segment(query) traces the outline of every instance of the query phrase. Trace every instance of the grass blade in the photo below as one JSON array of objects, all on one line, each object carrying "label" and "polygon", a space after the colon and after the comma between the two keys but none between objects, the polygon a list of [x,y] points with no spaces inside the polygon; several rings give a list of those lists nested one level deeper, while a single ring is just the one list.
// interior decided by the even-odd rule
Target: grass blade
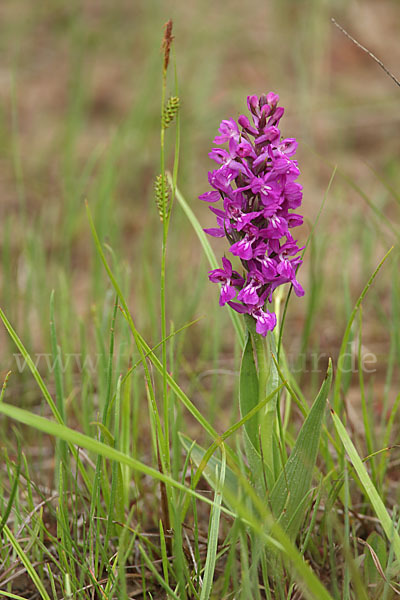
[{"label": "grass blade", "polygon": [[22,548],[7,525],[5,525],[3,530],[6,536],[9,540],[15,552],[18,556],[41,597],[44,600],[51,600],[47,593],[45,588],[38,575],[32,565],[27,555]]},{"label": "grass blade", "polygon": [[341,421],[336,413],[331,409],[332,418],[337,432],[365,491],[388,539],[392,545],[396,557],[400,562],[400,536],[396,530],[383,502],[371,480],[365,467],[357,451]]},{"label": "grass blade", "polygon": [[384,256],[371,276],[361,293],[350,315],[342,341],[337,362],[337,369],[334,387],[334,394],[333,403],[335,412],[339,412],[340,406],[340,394],[343,371],[341,365],[343,361],[343,357],[346,352],[347,346],[349,339],[352,325],[358,310],[365,296],[381,268],[393,249],[392,246]]},{"label": "grass blade", "polygon": [[210,524],[208,535],[207,553],[204,573],[203,584],[201,592],[200,600],[208,600],[210,596],[212,587],[216,561],[216,557],[218,546],[219,527],[221,510],[222,495],[225,479],[226,457],[223,445],[221,449],[222,454],[221,467],[220,471],[217,466],[215,472],[215,477],[217,484],[214,498],[215,506],[212,508]]},{"label": "grass blade", "polygon": [[20,477],[22,457],[20,442],[17,436],[18,450],[18,461],[15,475],[8,502],[3,514],[0,524],[0,536],[6,524],[8,519],[11,512],[14,501],[18,487]]}]

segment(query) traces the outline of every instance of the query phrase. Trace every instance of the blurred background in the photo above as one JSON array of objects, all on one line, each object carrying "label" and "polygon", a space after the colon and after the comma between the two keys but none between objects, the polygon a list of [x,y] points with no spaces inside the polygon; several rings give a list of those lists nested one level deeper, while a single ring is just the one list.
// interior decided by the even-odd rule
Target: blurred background
[{"label": "blurred background", "polygon": [[[246,95],[275,91],[287,111],[281,125],[283,135],[298,138],[306,222],[296,237],[304,243],[337,167],[316,232],[298,277],[308,293],[303,299],[291,298],[284,339],[290,357],[313,352],[336,356],[351,307],[386,250],[399,239],[400,209],[398,164],[400,132],[399,89],[380,67],[330,23],[333,17],[398,76],[400,8],[398,0],[283,0],[164,2],[152,0],[12,1],[0,3],[0,164],[1,306],[31,352],[49,352],[49,296],[54,288],[60,341],[65,350],[76,351],[102,331],[107,335],[113,298],[104,270],[95,255],[84,206],[87,197],[101,238],[110,246],[110,259],[126,292],[138,327],[152,344],[159,342],[159,281],[161,228],[154,202],[153,181],[159,170],[159,142],[163,23],[173,18],[176,62],[181,102],[181,149],[178,186],[205,228],[214,218],[197,196],[208,189],[207,171],[213,166],[207,155],[221,120],[246,112]],[[181,337],[181,366],[205,381],[210,368],[232,373],[238,353],[228,312],[218,307],[218,289],[207,281],[207,264],[198,241],[179,206],[175,205],[171,224],[168,253],[168,320],[177,328],[196,318],[202,318]],[[374,383],[383,388],[389,352],[400,357],[398,259],[390,258],[364,304],[364,347],[378,356]],[[15,368],[15,349],[1,329],[0,374]],[[30,376],[16,374],[9,386],[21,385],[25,394]],[[168,166],[172,168],[174,129],[169,134]],[[223,241],[211,240],[217,255],[226,249]],[[172,71],[168,90],[174,94]]]}]

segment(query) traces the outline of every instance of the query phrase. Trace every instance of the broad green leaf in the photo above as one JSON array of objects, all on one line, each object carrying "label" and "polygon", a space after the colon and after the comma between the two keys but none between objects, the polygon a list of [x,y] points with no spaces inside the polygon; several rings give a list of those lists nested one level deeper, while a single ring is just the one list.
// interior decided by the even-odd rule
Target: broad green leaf
[{"label": "broad green leaf", "polygon": [[[256,367],[252,342],[252,337],[248,331],[245,347],[243,352],[240,373],[239,400],[240,412],[243,419],[258,403],[259,399],[259,388],[258,375]],[[263,470],[264,466],[261,457],[259,439],[259,430],[260,414],[258,413],[244,423],[243,433],[243,437],[245,452],[252,474],[252,479],[260,493],[265,493]]]},{"label": "broad green leaf", "polygon": [[[257,404],[259,400],[258,375],[255,363],[252,341],[250,334],[248,334],[242,357],[240,373],[239,399],[240,411],[242,417],[246,416]],[[255,449],[259,450],[258,427],[258,416],[257,414],[245,423],[244,428],[250,441]]]},{"label": "broad green leaf", "polygon": [[[209,484],[214,490],[218,490],[219,481],[219,477],[216,477],[216,472],[221,473],[223,466],[221,460],[212,455],[208,461],[202,473]],[[198,469],[206,452],[204,448],[195,442],[194,442],[187,436],[181,433],[178,433],[182,445],[186,452],[189,452],[192,459]],[[228,466],[224,466],[225,477],[224,478],[224,487],[232,496],[232,494],[237,497],[239,486],[238,478],[232,470]],[[227,506],[229,506],[229,502],[224,496],[224,501]]]},{"label": "broad green leaf", "polygon": [[400,537],[377,490],[374,485],[369,476],[366,468],[359,455],[346,430],[338,416],[333,410],[331,410],[332,418],[337,432],[364,489],[366,494],[370,501],[385,533],[389,541],[393,546],[394,553],[398,561],[400,561]]},{"label": "broad green leaf", "polygon": [[277,420],[276,408],[277,404],[279,379],[276,367],[271,356],[276,354],[275,336],[271,333],[266,338],[256,333],[254,319],[248,316],[246,323],[252,337],[253,345],[257,359],[257,366],[259,399],[270,398],[264,409],[259,414],[257,426],[257,434],[260,438],[255,447],[246,442],[246,430],[244,434],[247,458],[253,471],[253,475],[259,489],[265,488],[264,479],[269,490],[272,490],[277,476],[277,470],[274,466],[279,455],[278,445],[274,436]]},{"label": "broad green leaf", "polygon": [[[310,498],[312,498],[312,494],[313,490],[310,488],[309,492],[304,495],[304,496],[297,506],[294,506],[294,512],[291,517],[290,521],[287,524],[286,530],[289,535],[292,530],[298,529],[297,523],[300,522],[300,526],[308,507],[310,506]],[[294,536],[292,536],[294,540]],[[296,533],[297,536],[297,530]]]},{"label": "broad green leaf", "polygon": [[[271,354],[276,357],[277,354],[276,341],[274,333],[271,333],[268,337],[269,350],[270,354],[268,357],[268,361],[269,367],[267,383],[266,395],[269,395],[272,391],[278,387],[280,378],[275,362],[272,358]],[[269,403],[266,407],[266,413],[268,410],[275,413],[276,407],[276,395],[275,400],[275,404],[272,408],[273,402]]]},{"label": "broad green leaf", "polygon": [[[264,411],[261,415],[261,420],[260,435],[264,461],[267,466],[267,471],[266,473],[269,490],[272,490],[280,471],[279,467],[277,468],[277,461],[279,464],[279,449],[275,433],[277,422],[277,408],[278,394],[275,394],[271,400],[265,407]],[[267,337],[266,342],[266,349],[267,355],[263,358],[266,362],[267,374],[266,384],[264,393],[267,397],[279,386],[279,375],[275,363],[272,359],[272,355],[276,356],[276,345],[275,336],[272,331]]]},{"label": "broad green leaf", "polygon": [[297,510],[310,490],[313,471],[316,463],[323,418],[326,406],[327,397],[330,389],[332,377],[332,366],[330,361],[325,379],[309,413],[304,422],[290,456],[275,485],[271,492],[270,499],[273,514],[291,539],[295,538],[301,525],[305,510]]},{"label": "broad green leaf", "polygon": [[[263,408],[253,417],[244,423],[243,436],[246,456],[252,473],[252,477],[259,494],[266,493],[264,479],[271,490],[274,482],[273,469],[273,430],[275,425],[276,411],[276,403],[278,383],[276,376],[276,369],[268,354],[268,341],[263,339],[255,331],[254,320],[247,318],[246,323],[248,327],[248,335],[243,353],[240,374],[240,389],[239,402],[242,418],[249,414],[259,402],[268,397],[270,398]],[[260,448],[260,438],[264,455],[264,462]],[[258,369],[255,362],[255,351],[257,355]]]},{"label": "broad green leaf", "polygon": [[[224,487],[225,492],[232,500],[231,505],[235,505],[237,516],[241,517],[246,525],[250,525],[252,530],[266,543],[271,543],[271,547],[277,548],[281,547],[284,553],[303,580],[311,594],[306,593],[306,597],[322,600],[334,600],[330,594],[317,578],[300,553],[279,524],[271,522],[267,503],[260,500],[261,505],[257,507],[264,520],[262,523],[255,516],[248,513],[248,505],[244,505],[241,501],[239,490],[242,489],[249,494],[250,499],[255,500],[252,496],[256,492],[248,482],[246,491],[246,483],[241,477],[241,481],[227,466],[226,469]],[[192,448],[192,457],[195,464],[200,464],[205,450],[185,436],[179,433],[182,444],[188,452]],[[213,489],[216,489],[216,482],[215,471],[210,468],[205,475],[206,479]],[[265,531],[265,524],[268,520],[271,530],[278,541],[278,545]],[[212,456],[214,460],[211,464],[214,468],[222,462]]]}]

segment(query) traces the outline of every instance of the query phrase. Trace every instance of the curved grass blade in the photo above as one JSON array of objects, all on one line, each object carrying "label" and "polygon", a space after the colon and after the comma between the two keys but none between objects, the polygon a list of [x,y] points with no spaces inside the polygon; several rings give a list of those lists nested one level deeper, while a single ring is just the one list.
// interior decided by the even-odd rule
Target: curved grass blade
[{"label": "curved grass blade", "polygon": [[10,336],[20,352],[37,383],[53,414],[59,423],[63,422],[61,416],[57,407],[37,369],[28,352],[22,343],[16,332],[0,307],[0,317]]},{"label": "curved grass blade", "polygon": [[147,554],[143,546],[139,542],[139,550],[141,555],[150,571],[152,572],[158,582],[164,589],[168,593],[167,597],[176,600],[180,600],[180,597],[176,595],[172,589],[160,574]]},{"label": "curved grass blade", "polygon": [[12,509],[13,504],[14,500],[18,487],[21,469],[22,458],[21,447],[19,437],[17,437],[18,453],[18,461],[15,475],[8,502],[2,517],[0,524],[0,536],[6,524]]},{"label": "curved grass blade", "polygon": [[[165,341],[172,339],[178,334],[193,325],[199,321],[204,317],[200,317],[196,319],[187,323],[181,327],[177,329],[171,333],[166,337]],[[127,381],[132,374],[135,369],[142,363],[141,359],[140,359],[128,369],[122,379],[121,384],[122,385]],[[145,358],[148,358],[150,353],[154,353],[162,344],[162,341],[161,341],[151,348],[149,352],[145,354]]]},{"label": "curved grass blade", "polygon": [[351,331],[352,325],[358,310],[364,298],[378,273],[393,249],[393,245],[382,259],[368,281],[361,293],[352,311],[345,330],[341,345],[337,362],[337,369],[334,387],[333,404],[335,412],[339,413],[340,409],[340,391],[343,372],[340,366],[343,361],[342,359],[346,351]]},{"label": "curved grass blade", "polygon": [[338,172],[343,179],[356,191],[378,218],[382,221],[395,237],[399,240],[400,236],[398,231],[389,218],[384,214],[382,210],[375,205],[369,197],[360,187],[348,174],[343,171],[339,169]]},{"label": "curved grass blade", "polygon": [[214,576],[218,546],[219,526],[220,520],[222,496],[225,480],[226,457],[223,445],[221,451],[222,455],[221,468],[216,467],[215,472],[216,486],[214,500],[215,504],[212,509],[208,534],[207,554],[204,571],[203,582],[200,598],[200,600],[208,600],[210,597]]},{"label": "curved grass blade", "polygon": [[40,595],[43,600],[51,600],[43,584],[29,559],[27,555],[7,525],[5,525],[3,530],[5,535],[8,539],[16,554],[19,558],[21,562],[24,566],[37,591]]},{"label": "curved grass blade", "polygon": [[331,409],[332,418],[337,432],[356,472],[365,492],[371,503],[385,533],[393,548],[395,554],[398,561],[400,561],[400,538],[382,500],[369,476],[365,466],[347,432],[344,426],[335,411]]}]

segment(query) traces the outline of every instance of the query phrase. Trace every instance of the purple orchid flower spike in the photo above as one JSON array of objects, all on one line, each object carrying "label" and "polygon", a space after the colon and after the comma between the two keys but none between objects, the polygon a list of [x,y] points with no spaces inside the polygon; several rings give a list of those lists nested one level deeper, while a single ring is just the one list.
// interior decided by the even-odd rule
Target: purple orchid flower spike
[{"label": "purple orchid flower spike", "polygon": [[273,293],[281,284],[290,283],[299,297],[305,294],[296,277],[297,271],[302,262],[299,247],[289,231],[303,223],[303,216],[290,212],[302,204],[302,187],[296,180],[300,173],[297,162],[291,158],[296,154],[297,142],[295,138],[282,138],[279,123],[285,110],[278,106],[279,96],[272,92],[260,97],[249,95],[246,102],[251,116],[240,115],[237,122],[233,119],[223,120],[214,141],[215,145],[227,144],[227,148],[213,148],[209,154],[219,167],[208,174],[211,190],[201,195],[199,199],[213,204],[222,199],[223,208],[209,207],[217,218],[217,227],[203,230],[213,237],[226,237],[229,243],[229,251],[240,260],[243,268],[243,276],[233,269],[231,262],[226,257],[222,258],[223,267],[209,272],[209,280],[222,284],[219,305],[229,304],[236,311],[253,317],[257,333],[264,336],[276,326],[276,315],[265,308],[265,302],[271,302]]}]

